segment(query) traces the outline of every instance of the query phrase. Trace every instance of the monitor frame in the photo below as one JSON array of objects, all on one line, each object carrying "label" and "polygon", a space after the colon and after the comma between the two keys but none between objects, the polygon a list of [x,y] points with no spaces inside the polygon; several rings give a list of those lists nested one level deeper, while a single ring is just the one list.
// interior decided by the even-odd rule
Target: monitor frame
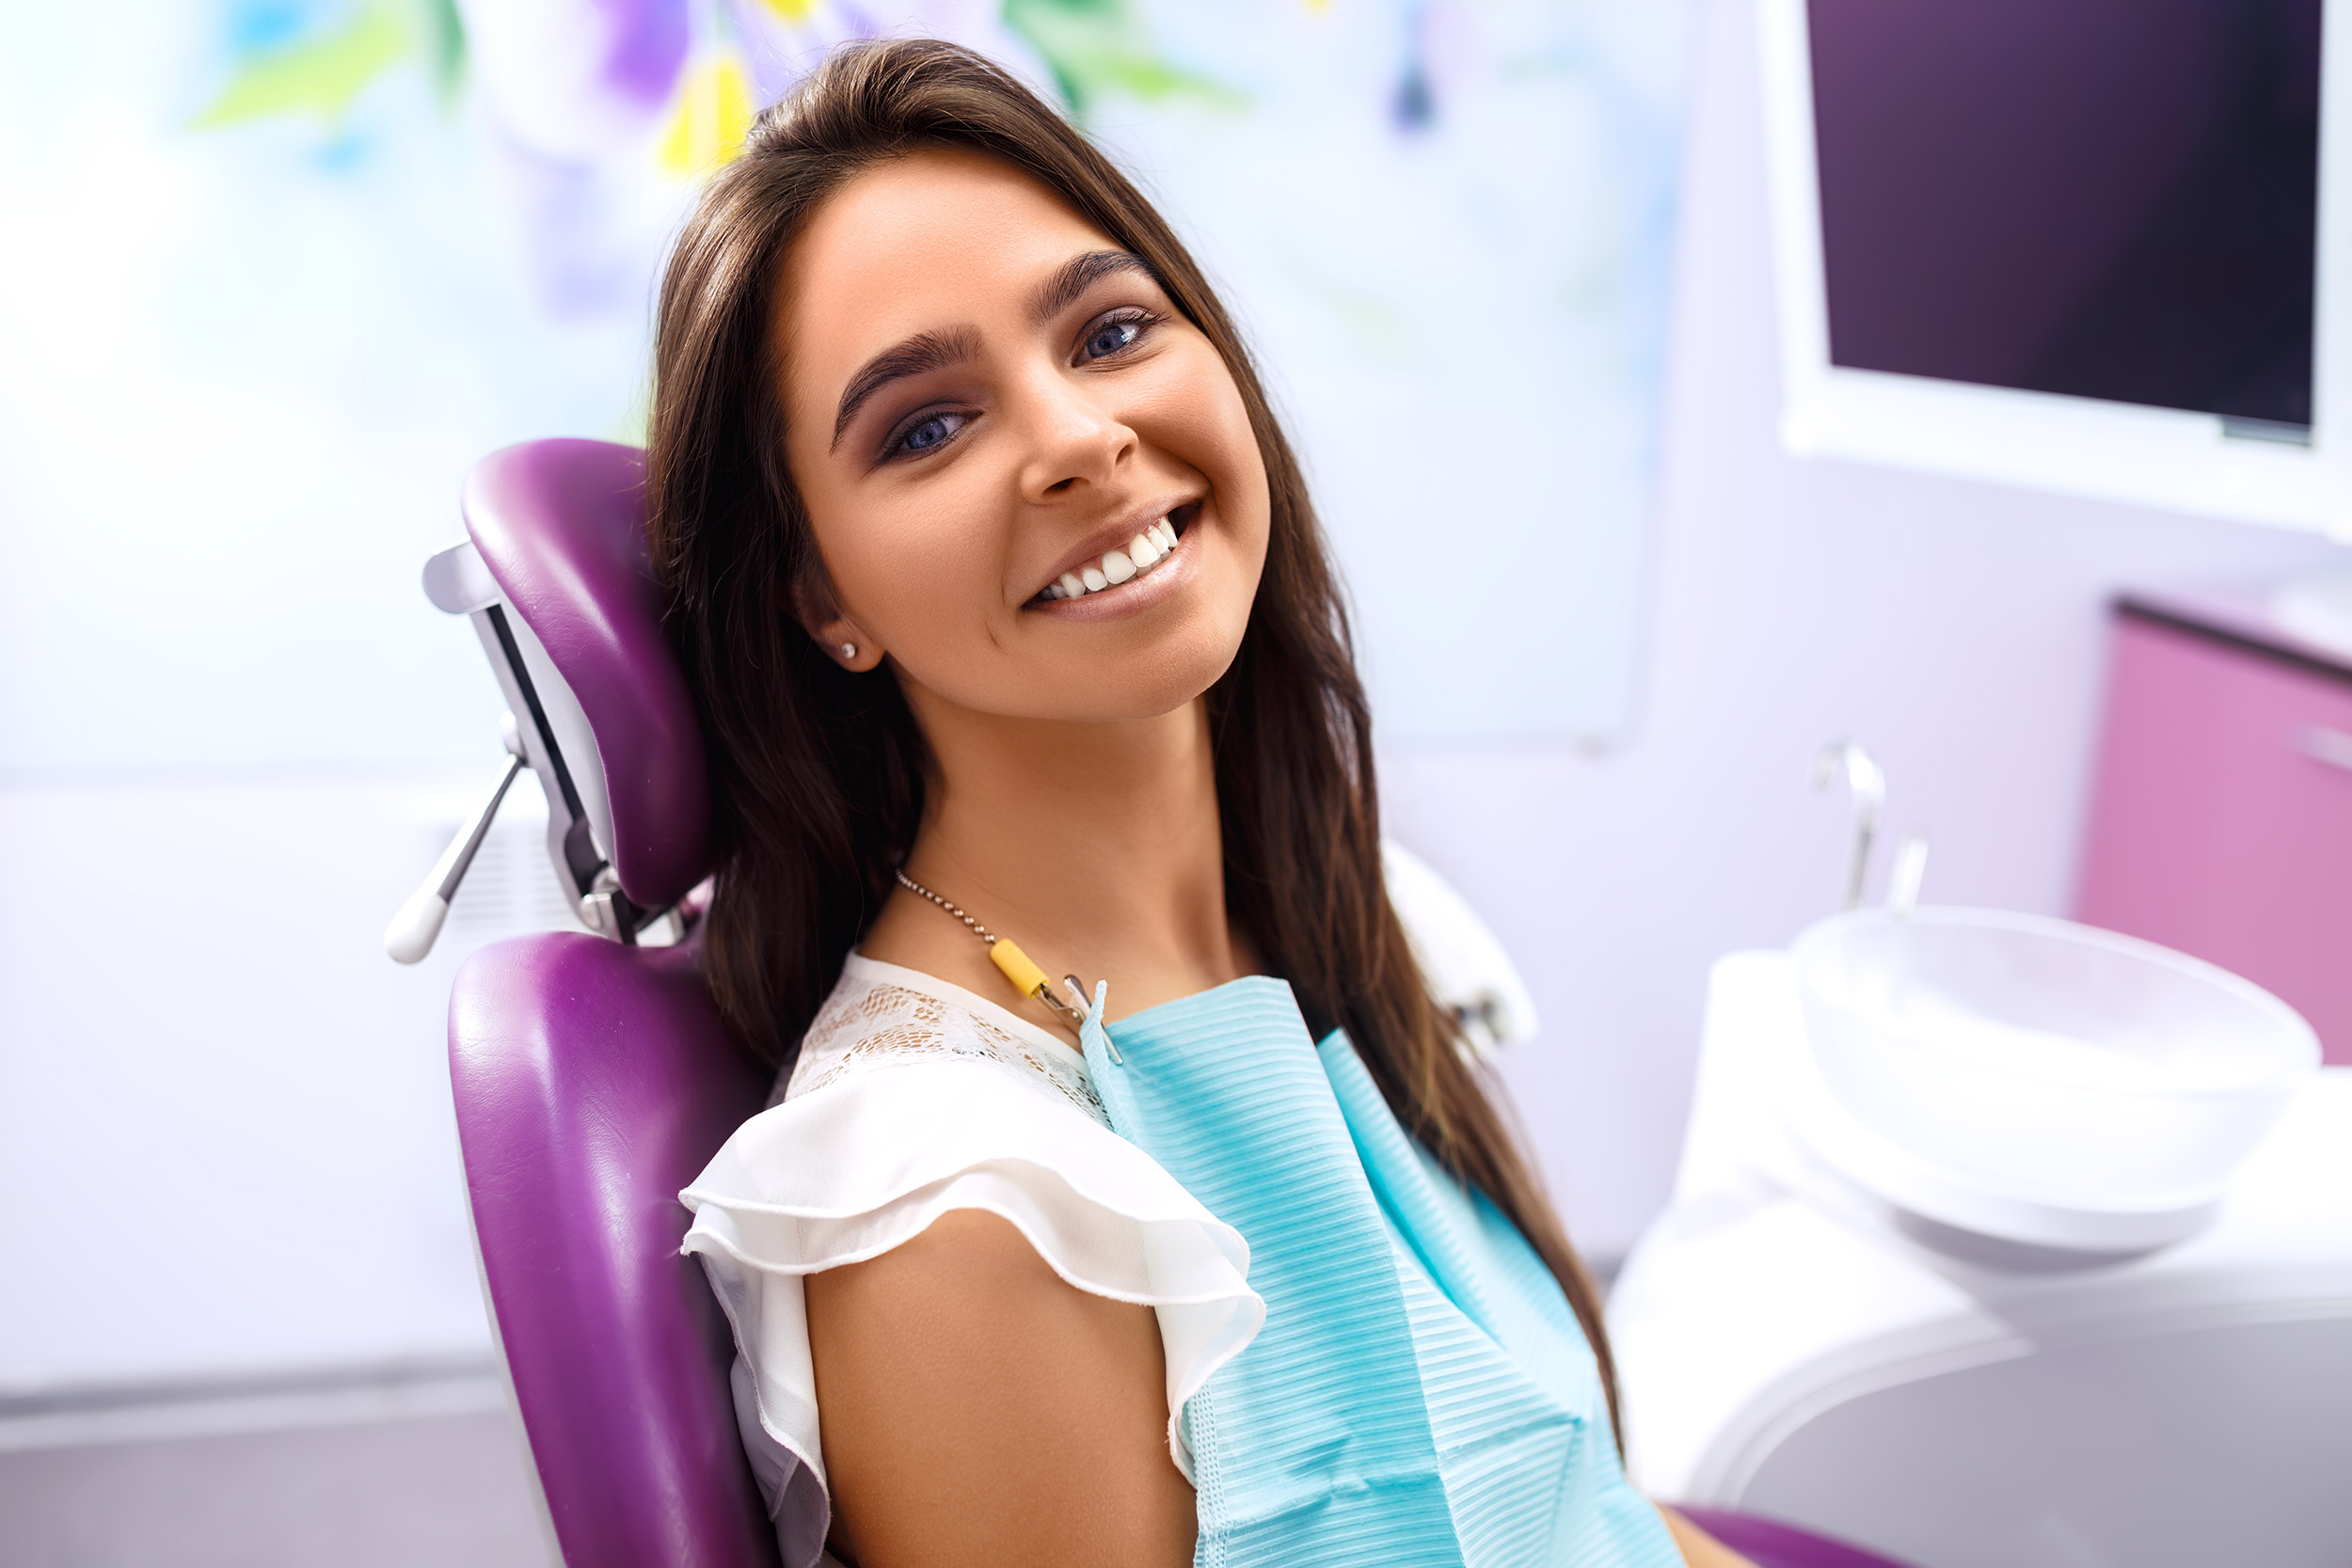
[{"label": "monitor frame", "polygon": [[2309,445],[2227,433],[2220,416],[1836,366],[1831,363],[1806,0],[1756,0],[1783,380],[1782,443],[1792,454],[1843,458],[2093,499],[2307,531],[2352,544],[2352,0],[2323,0],[2312,429]]}]

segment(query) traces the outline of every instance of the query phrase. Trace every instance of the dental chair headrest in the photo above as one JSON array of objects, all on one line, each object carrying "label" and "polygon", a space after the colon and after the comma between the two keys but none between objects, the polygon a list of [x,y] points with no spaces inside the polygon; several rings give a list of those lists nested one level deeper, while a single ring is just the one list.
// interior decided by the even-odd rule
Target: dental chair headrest
[{"label": "dental chair headrest", "polygon": [[545,439],[507,448],[477,463],[463,487],[461,507],[468,532],[501,593],[537,640],[587,719],[599,757],[612,830],[611,861],[623,891],[640,909],[662,910],[675,902],[707,874],[709,801],[705,752],[696,712],[680,667],[661,629],[664,599],[652,576],[645,535],[644,455],[639,448],[586,439]]}]

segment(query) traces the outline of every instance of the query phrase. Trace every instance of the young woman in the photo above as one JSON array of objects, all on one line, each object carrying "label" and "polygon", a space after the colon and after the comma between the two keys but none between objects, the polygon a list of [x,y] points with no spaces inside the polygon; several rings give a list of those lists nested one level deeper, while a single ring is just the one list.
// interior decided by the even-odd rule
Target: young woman
[{"label": "young woman", "polygon": [[[851,46],[766,115],[692,214],[662,285],[649,479],[653,544],[711,744],[723,863],[704,941],[709,984],[734,1027],[784,1068],[772,1107],[740,1130],[687,1195],[699,1253],[736,1326],[738,1415],[789,1568],[834,1558],[860,1565],[1677,1561],[1668,1522],[1625,1484],[1614,1442],[1613,1379],[1594,1291],[1414,962],[1383,888],[1370,725],[1338,591],[1298,467],[1229,317],[1183,247],[1136,188],[1032,94],[979,57],[940,43]],[[1732,1560],[1677,1523],[1692,1562]]]}]

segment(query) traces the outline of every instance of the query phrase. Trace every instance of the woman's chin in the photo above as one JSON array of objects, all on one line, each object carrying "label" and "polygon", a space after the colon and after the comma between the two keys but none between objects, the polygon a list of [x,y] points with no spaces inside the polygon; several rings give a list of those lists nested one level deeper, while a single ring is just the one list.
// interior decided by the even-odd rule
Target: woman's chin
[{"label": "woman's chin", "polygon": [[[1163,718],[1193,704],[1223,675],[1238,652],[1242,626],[1225,627],[1204,614],[1153,628],[1156,634],[1094,649],[1033,648],[1020,660],[956,671],[952,679],[924,680],[916,670],[902,670],[901,676],[931,697],[970,712],[1025,721],[1118,724]],[[915,704],[919,715],[927,705],[918,698]]]},{"label": "woman's chin", "polygon": [[1098,667],[1056,679],[1042,679],[1037,684],[1044,699],[1032,716],[1050,721],[1100,723],[1134,722],[1162,718],[1189,706],[1206,692],[1232,663],[1232,651],[1216,649],[1205,636],[1154,648],[1135,669]]}]

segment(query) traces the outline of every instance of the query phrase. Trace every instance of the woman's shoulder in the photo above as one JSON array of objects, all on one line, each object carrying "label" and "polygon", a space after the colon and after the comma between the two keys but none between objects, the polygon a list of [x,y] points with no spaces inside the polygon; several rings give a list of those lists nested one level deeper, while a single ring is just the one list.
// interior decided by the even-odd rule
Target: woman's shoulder
[{"label": "woman's shoulder", "polygon": [[928,1208],[950,1186],[996,1194],[984,1205],[1020,1211],[1040,1200],[1056,1214],[1100,1205],[1142,1222],[1197,1223],[1210,1216],[1156,1162],[1115,1132],[1089,1079],[1084,1054],[1040,1026],[936,976],[851,953],[839,981],[807,1031],[794,1066],[767,1108],[739,1126],[681,1196],[699,1215],[697,1230],[770,1229],[772,1217],[792,1215],[794,1267],[824,1266],[871,1243],[806,1250],[813,1224],[823,1229],[854,1215]]},{"label": "woman's shoulder", "polygon": [[[754,1451],[770,1457],[771,1506],[802,1466],[823,1486],[814,1377],[801,1280],[885,1256],[928,1234],[944,1215],[973,1209],[1005,1220],[1060,1283],[1085,1294],[1159,1309],[1169,1409],[1177,1411],[1263,1324],[1264,1304],[1248,1283],[1248,1245],[1145,1151],[1112,1130],[1087,1080],[1083,1055],[1009,1012],[929,975],[851,955],[777,1101],[738,1128],[679,1198],[694,1215],[681,1248],[700,1259],[733,1326],[744,1365],[738,1411]],[[965,1256],[921,1249],[905,1259],[916,1271],[961,1268]],[[1180,1468],[1190,1463],[1179,1424],[1171,1419],[1167,1440]]]},{"label": "woman's shoulder", "polygon": [[780,1078],[770,1107],[810,1097],[882,1071],[971,1064],[1003,1069],[1006,1083],[1057,1099],[1104,1127],[1108,1121],[1089,1080],[1082,1053],[1042,1027],[947,981],[851,952],[840,977],[805,1033],[790,1070]]}]

